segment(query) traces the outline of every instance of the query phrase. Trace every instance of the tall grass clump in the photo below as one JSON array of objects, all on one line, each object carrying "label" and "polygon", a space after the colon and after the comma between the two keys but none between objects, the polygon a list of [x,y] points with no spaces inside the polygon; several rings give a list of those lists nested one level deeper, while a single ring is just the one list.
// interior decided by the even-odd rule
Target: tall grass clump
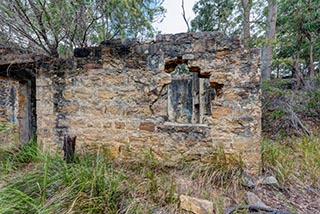
[{"label": "tall grass clump", "polygon": [[[38,159],[33,165],[31,169],[23,173],[16,173],[14,177],[6,180],[6,185],[0,189],[0,213],[56,213],[60,212],[65,213],[118,213],[126,211],[124,205],[129,197],[126,188],[126,182],[124,174],[120,171],[116,171],[105,157],[98,154],[79,157],[78,163],[68,164],[59,156],[51,156],[47,154],[37,154]],[[28,147],[21,150],[21,153],[17,155],[15,161],[25,162],[31,160],[30,158],[37,152]]]},{"label": "tall grass clump", "polygon": [[244,164],[242,160],[241,155],[233,154],[226,153],[223,147],[214,148],[209,157],[204,161],[196,161],[190,164],[190,168],[192,172],[193,177],[202,180],[206,184],[213,184],[224,187],[233,184],[237,185],[240,184],[244,169]]},{"label": "tall grass clump", "polygon": [[137,185],[130,185],[130,191],[134,197],[144,204],[145,208],[139,211],[138,213],[152,213],[152,210],[161,207],[170,207],[170,209],[175,209],[177,204],[177,196],[175,195],[176,189],[176,185],[174,175],[174,171],[171,167],[166,165],[162,162],[155,158],[153,154],[148,151],[144,153],[144,156],[139,160],[131,161],[126,163],[122,168],[126,171],[128,178],[129,176],[132,183]]},{"label": "tall grass clump", "polygon": [[278,142],[262,141],[262,164],[263,170],[276,176],[280,182],[290,184],[290,182],[300,182],[306,185],[306,184],[320,186],[320,146],[319,137],[311,136],[312,137],[307,137],[291,139],[288,139],[287,142]]},{"label": "tall grass clump", "polygon": [[26,164],[33,162],[37,162],[39,158],[39,154],[40,154],[37,146],[35,138],[32,138],[29,143],[19,145],[12,143],[8,143],[5,145],[0,145],[0,178],[6,175],[15,170],[20,169],[26,166]]},{"label": "tall grass clump", "polygon": [[[113,214],[124,213],[150,213],[155,209],[176,203],[176,199],[174,195],[175,189],[174,178],[168,178],[166,169],[155,159],[151,157],[146,157],[144,161],[140,162],[124,163],[120,164],[114,161],[109,160],[107,153],[87,153],[83,156],[77,156],[74,162],[67,164],[61,156],[53,155],[39,151],[36,144],[30,143],[21,148],[18,153],[16,150],[12,155],[11,163],[18,167],[4,178],[0,178],[0,214],[9,213],[92,213],[96,214],[103,213]],[[28,169],[22,168],[19,164],[25,165]],[[1,180],[6,184],[1,186]]]}]

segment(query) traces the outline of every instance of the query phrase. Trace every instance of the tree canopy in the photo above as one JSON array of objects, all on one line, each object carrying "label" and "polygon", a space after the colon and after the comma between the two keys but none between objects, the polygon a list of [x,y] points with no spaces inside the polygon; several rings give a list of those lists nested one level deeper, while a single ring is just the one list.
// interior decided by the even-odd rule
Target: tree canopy
[{"label": "tree canopy", "polygon": [[271,77],[277,77],[291,75],[297,79],[298,85],[303,83],[303,78],[307,76],[311,79],[316,75],[317,70],[319,74],[320,54],[320,1],[316,0],[270,0],[266,1],[258,0],[238,0],[234,1],[208,0],[198,0],[193,8],[196,16],[191,22],[193,31],[220,31],[228,35],[241,34],[243,39],[243,43],[245,47],[254,47],[262,49],[262,61],[263,77],[267,79]]},{"label": "tree canopy", "polygon": [[195,12],[196,16],[191,22],[192,30],[195,31],[220,31],[225,33],[229,33],[233,31],[234,26],[232,22],[232,13],[235,8],[235,2],[232,0],[216,0],[212,1],[202,0],[198,0],[193,7],[193,11]]},{"label": "tree canopy", "polygon": [[22,48],[40,52],[54,57],[63,56],[68,56],[75,47],[81,47],[96,44],[106,39],[118,37],[150,37],[156,32],[151,23],[162,20],[165,10],[162,6],[163,0],[1,0],[0,9],[0,35],[1,43],[9,43]]}]

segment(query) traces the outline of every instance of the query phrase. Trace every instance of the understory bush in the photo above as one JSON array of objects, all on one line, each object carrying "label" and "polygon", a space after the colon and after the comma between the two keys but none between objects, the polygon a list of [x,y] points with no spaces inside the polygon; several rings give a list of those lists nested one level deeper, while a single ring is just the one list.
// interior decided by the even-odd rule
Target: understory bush
[{"label": "understory bush", "polygon": [[262,85],[262,131],[264,136],[271,139],[276,140],[290,136],[300,137],[306,135],[310,135],[319,128],[320,104],[320,89],[315,88],[307,89],[295,90],[287,86],[289,85],[288,80],[284,80],[278,79],[279,80],[264,81]]}]

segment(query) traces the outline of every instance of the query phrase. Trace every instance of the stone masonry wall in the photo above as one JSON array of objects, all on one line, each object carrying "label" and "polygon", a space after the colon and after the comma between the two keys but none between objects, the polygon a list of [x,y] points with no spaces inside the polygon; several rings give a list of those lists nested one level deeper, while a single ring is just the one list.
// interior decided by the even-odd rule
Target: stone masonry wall
[{"label": "stone masonry wall", "polygon": [[[259,50],[247,50],[242,47],[239,38],[228,38],[219,33],[185,33],[173,35],[159,35],[155,41],[147,43],[140,43],[134,40],[105,41],[97,48],[75,51],[77,65],[67,69],[54,69],[49,72],[40,71],[37,80],[37,139],[45,146],[51,148],[61,147],[63,134],[76,134],[78,146],[93,148],[103,147],[108,149],[113,156],[119,158],[141,157],[150,152],[156,157],[171,164],[183,159],[205,159],[214,146],[223,145],[228,153],[241,153],[247,168],[257,168],[260,153],[261,123]],[[172,73],[178,64],[186,64],[191,73],[178,75]]]},{"label": "stone masonry wall", "polygon": [[2,77],[0,75],[0,122],[10,122],[16,124],[18,123],[18,118],[19,102],[18,104],[19,81],[10,78]]},{"label": "stone masonry wall", "polygon": [[[30,85],[24,81],[20,81],[16,79],[7,77],[0,77],[0,123],[9,127],[15,127],[14,133],[19,136],[19,142],[25,143],[29,141],[32,136],[31,117],[30,113],[31,111],[31,105],[30,101],[31,93]],[[15,126],[9,126],[8,122],[9,123]]]}]

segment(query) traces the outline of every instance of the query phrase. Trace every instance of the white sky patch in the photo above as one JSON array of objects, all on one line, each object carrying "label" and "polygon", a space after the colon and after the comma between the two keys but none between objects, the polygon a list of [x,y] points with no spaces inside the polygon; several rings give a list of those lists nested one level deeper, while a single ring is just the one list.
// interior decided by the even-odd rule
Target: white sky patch
[{"label": "white sky patch", "polygon": [[[187,32],[187,26],[183,18],[182,13],[182,1],[180,0],[165,0],[163,4],[163,7],[167,9],[167,12],[164,19],[161,23],[154,23],[154,25],[153,25],[156,29],[161,31],[161,34],[173,34],[183,32]],[[184,5],[185,9],[186,17],[189,21],[190,25],[190,21],[195,17],[194,11],[193,13],[192,9],[193,6],[197,0],[184,0]]]}]

